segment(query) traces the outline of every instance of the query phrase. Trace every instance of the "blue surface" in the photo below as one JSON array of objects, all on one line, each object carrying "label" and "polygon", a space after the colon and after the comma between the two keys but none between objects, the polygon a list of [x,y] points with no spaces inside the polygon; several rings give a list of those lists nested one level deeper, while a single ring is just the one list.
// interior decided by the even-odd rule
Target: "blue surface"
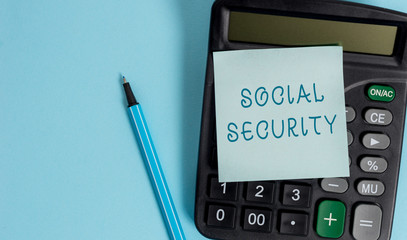
[{"label": "blue surface", "polygon": [[[192,239],[203,239],[194,227],[193,214],[198,144],[211,0],[95,1],[85,1],[35,1],[1,0],[0,6],[0,239],[10,240],[87,239],[168,239],[167,232],[126,112],[125,99],[122,91],[120,73],[125,74],[143,107],[153,139],[187,238]],[[402,200],[407,198],[407,169],[404,163],[401,173],[397,207],[392,238],[398,240],[407,238],[404,226],[407,222],[407,207]],[[403,0],[370,0],[365,3],[407,12],[407,6]]]}]

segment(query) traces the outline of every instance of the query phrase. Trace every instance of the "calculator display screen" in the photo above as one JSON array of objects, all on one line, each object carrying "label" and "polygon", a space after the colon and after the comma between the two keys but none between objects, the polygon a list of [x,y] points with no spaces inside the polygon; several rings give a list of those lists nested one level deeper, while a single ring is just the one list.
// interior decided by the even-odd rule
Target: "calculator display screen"
[{"label": "calculator display screen", "polygon": [[243,12],[231,11],[230,16],[228,39],[232,41],[247,42],[287,46],[331,45],[339,45],[343,46],[344,51],[351,52],[381,55],[392,56],[396,39],[397,29],[395,26],[339,21],[283,16]]}]

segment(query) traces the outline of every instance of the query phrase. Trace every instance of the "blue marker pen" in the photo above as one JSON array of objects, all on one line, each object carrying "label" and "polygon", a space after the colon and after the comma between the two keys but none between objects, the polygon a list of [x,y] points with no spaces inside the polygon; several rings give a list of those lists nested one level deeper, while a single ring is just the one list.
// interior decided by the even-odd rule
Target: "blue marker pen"
[{"label": "blue marker pen", "polygon": [[174,240],[186,240],[172,199],[161,167],[149,131],[140,105],[136,100],[129,84],[123,75],[124,84],[123,85],[128,104],[128,111],[130,119],[133,124],[133,128],[137,138],[141,152],[142,152],[149,174],[157,198],[171,239]]}]

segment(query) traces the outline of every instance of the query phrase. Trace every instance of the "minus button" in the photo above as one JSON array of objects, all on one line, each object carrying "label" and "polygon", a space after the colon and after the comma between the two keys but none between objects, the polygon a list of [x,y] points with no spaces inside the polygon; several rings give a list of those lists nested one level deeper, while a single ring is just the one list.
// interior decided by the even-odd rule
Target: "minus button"
[{"label": "minus button", "polygon": [[341,178],[324,178],[323,180],[322,178],[321,185],[322,189],[327,192],[339,193],[343,193],[347,191],[348,187],[348,183],[345,179]]}]

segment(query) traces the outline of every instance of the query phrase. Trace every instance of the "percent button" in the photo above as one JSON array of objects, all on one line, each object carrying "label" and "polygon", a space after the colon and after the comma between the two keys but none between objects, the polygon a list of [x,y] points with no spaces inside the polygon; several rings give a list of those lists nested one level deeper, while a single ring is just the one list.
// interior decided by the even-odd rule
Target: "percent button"
[{"label": "percent button", "polygon": [[378,157],[364,157],[360,162],[360,167],[364,172],[375,173],[382,173],[385,171],[386,171],[388,165],[386,160],[384,158]]}]

